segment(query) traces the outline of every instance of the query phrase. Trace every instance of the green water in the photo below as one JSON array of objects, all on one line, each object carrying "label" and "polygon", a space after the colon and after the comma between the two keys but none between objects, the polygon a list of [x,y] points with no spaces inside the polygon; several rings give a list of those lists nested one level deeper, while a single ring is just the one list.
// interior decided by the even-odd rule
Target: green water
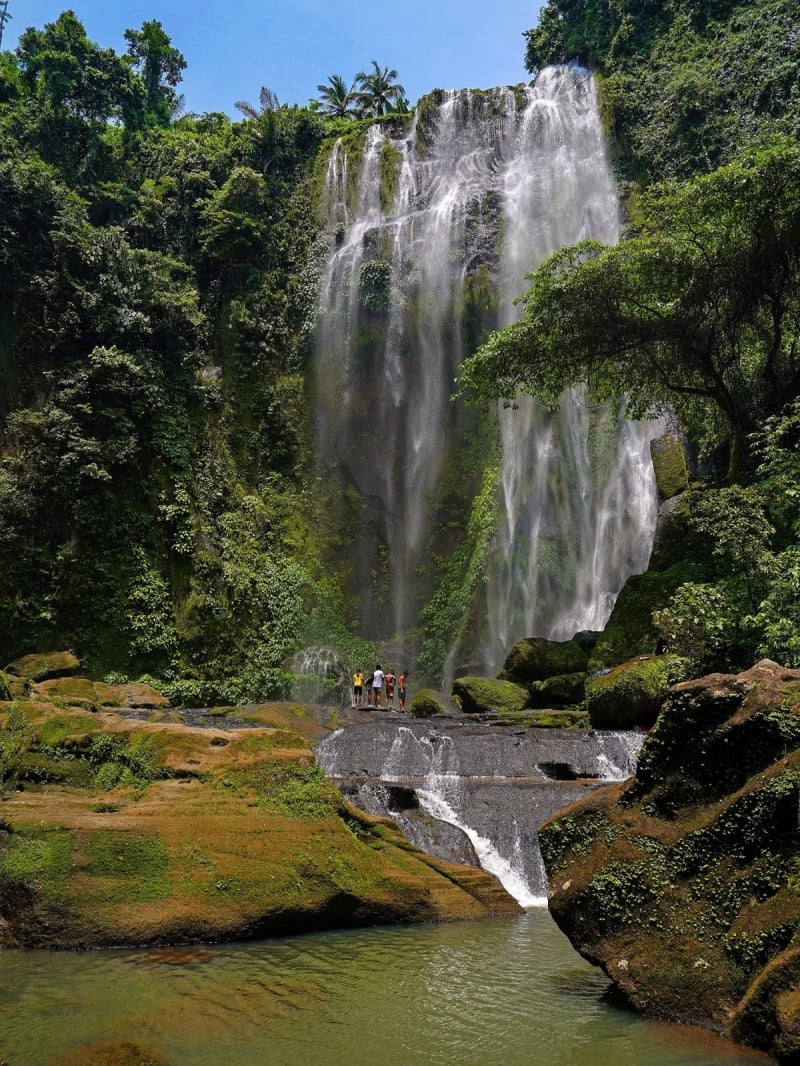
[{"label": "green water", "polygon": [[0,1058],[12,1066],[55,1066],[65,1051],[101,1042],[132,1041],[158,1051],[167,1063],[197,1066],[373,1066],[474,1066],[497,1063],[506,1066],[735,1066],[772,1062],[699,1031],[647,1022],[614,1004],[603,973],[582,962],[543,910],[518,919],[342,932],[216,948],[76,953],[0,952]]}]

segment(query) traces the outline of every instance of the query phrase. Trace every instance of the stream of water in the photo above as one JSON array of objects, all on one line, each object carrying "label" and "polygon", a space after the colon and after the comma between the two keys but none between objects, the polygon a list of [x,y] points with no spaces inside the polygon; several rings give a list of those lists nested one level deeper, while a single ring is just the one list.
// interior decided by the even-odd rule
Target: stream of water
[{"label": "stream of water", "polygon": [[647,1022],[614,1002],[606,976],[580,959],[543,910],[514,919],[432,926],[379,928],[213,948],[74,953],[0,951],[0,1059],[12,1066],[53,1066],[116,1061],[91,1057],[90,1044],[130,1041],[149,1048],[171,1066],[308,1066],[475,1066],[481,1064],[556,1066],[742,1066],[773,1061],[698,1030]]}]

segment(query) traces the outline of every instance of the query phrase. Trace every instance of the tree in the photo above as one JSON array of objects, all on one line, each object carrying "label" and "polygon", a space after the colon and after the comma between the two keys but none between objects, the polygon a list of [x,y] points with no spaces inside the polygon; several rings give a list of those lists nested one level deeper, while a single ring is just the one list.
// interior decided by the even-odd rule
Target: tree
[{"label": "tree", "polygon": [[259,95],[259,105],[258,109],[246,100],[235,101],[235,107],[245,115],[246,117],[257,121],[266,114],[277,109],[280,105],[277,94],[266,86],[262,86]]},{"label": "tree", "polygon": [[800,144],[788,139],[691,182],[658,186],[643,198],[639,235],[610,248],[592,240],[558,251],[529,277],[533,284],[523,298],[525,312],[518,322],[493,336],[464,366],[463,382],[483,396],[513,400],[518,387],[535,394],[552,407],[565,388],[587,382],[600,398],[626,394],[632,414],[671,406],[690,420],[716,418],[732,441],[733,473],[740,447],[780,399],[798,394],[800,379]]},{"label": "tree", "polygon": [[128,43],[128,54],[133,65],[139,72],[145,84],[148,119],[154,125],[167,126],[179,103],[179,99],[174,89],[182,79],[182,72],[187,66],[184,56],[174,47],[159,21],[151,20],[143,23],[140,30],[125,29],[124,36]]},{"label": "tree", "polygon": [[53,145],[64,149],[58,142],[76,136],[82,141],[84,132],[73,119],[101,131],[110,118],[118,118],[128,125],[137,125],[143,112],[143,87],[131,71],[129,63],[110,49],[102,49],[89,40],[82,24],[71,11],[66,11],[53,23],[46,24],[44,30],[28,29],[22,34],[16,51],[23,83],[37,101],[39,130],[50,132]]},{"label": "tree", "polygon": [[327,84],[318,84],[317,88],[321,99],[321,109],[325,114],[336,117],[347,117],[353,114],[352,105],[356,99],[355,82],[348,88],[343,78],[339,75],[329,75]]},{"label": "tree", "polygon": [[12,16],[8,12],[8,4],[9,0],[0,0],[0,47],[2,47],[2,41],[4,29],[7,22],[11,20]]},{"label": "tree", "polygon": [[392,103],[405,96],[404,87],[395,81],[398,71],[384,66],[382,70],[376,61],[372,60],[372,72],[360,72],[356,75],[355,83],[358,87],[356,97],[359,113],[363,116],[375,117],[386,114]]}]

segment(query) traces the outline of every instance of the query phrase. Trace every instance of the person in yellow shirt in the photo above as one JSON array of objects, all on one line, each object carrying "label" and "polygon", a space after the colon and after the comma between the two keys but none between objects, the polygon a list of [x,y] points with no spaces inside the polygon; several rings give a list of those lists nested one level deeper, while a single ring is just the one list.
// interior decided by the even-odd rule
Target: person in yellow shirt
[{"label": "person in yellow shirt", "polygon": [[353,685],[353,694],[354,698],[353,703],[353,707],[360,708],[362,704],[362,697],[364,681],[363,673],[361,670],[357,670],[353,675],[352,679]]}]

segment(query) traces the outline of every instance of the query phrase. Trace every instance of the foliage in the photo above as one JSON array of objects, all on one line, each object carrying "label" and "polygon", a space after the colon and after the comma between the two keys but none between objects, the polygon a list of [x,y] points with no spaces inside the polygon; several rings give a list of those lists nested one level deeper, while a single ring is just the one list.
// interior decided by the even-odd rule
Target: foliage
[{"label": "foliage", "polygon": [[659,186],[643,197],[638,236],[607,248],[592,240],[560,250],[529,276],[533,286],[524,297],[525,313],[517,323],[494,335],[466,365],[463,381],[483,394],[512,400],[519,386],[554,406],[565,388],[587,381],[600,399],[626,392],[634,415],[669,405],[690,421],[700,412],[715,437],[721,425],[734,438],[733,469],[745,432],[754,430],[780,397],[798,390],[798,294],[800,283],[800,146],[787,140],[688,183]]},{"label": "foliage", "polygon": [[388,113],[393,107],[399,105],[407,111],[407,104],[404,87],[395,81],[398,75],[397,70],[386,67],[381,68],[377,61],[372,60],[372,69],[368,71],[361,71],[356,74],[355,83],[358,87],[356,95],[359,116],[377,117]]},{"label": "foliage", "polygon": [[769,657],[789,666],[800,666],[800,612],[797,594],[800,583],[800,556],[797,549],[800,514],[800,461],[798,457],[798,401],[793,402],[780,414],[767,419],[764,429],[753,437],[753,450],[761,460],[753,485],[706,492],[691,501],[691,526],[710,544],[711,580],[702,583],[688,582],[681,585],[664,608],[653,615],[664,642],[672,650],[691,659],[699,669],[743,667],[757,657]]},{"label": "foliage", "polygon": [[687,176],[730,162],[743,147],[761,145],[775,133],[798,135],[798,66],[800,62],[800,39],[795,32],[796,12],[793,0],[673,0],[665,4],[643,0],[550,0],[541,9],[538,26],[527,33],[526,65],[532,72],[549,63],[575,59],[601,72],[600,85],[612,135],[617,139],[618,160],[627,175],[648,181]]}]

